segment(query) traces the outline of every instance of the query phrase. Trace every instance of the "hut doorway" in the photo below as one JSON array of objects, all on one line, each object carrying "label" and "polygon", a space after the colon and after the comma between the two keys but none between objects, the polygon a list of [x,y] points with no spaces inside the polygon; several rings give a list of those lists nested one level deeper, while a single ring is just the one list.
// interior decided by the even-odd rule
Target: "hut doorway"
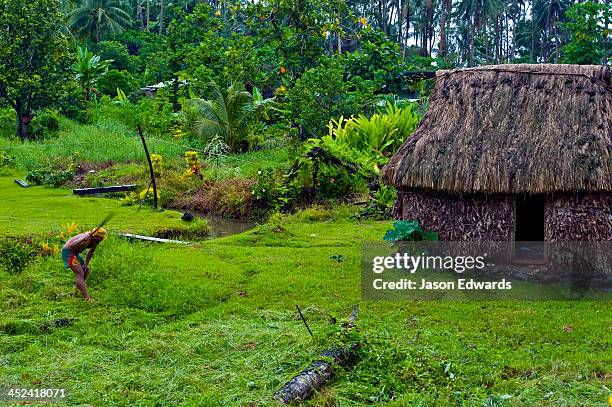
[{"label": "hut doorway", "polygon": [[516,218],[515,241],[544,241],[544,196],[528,196],[526,197],[517,197],[516,202]]},{"label": "hut doorway", "polygon": [[515,219],[515,242],[521,242],[515,245],[515,260],[532,261],[543,260],[545,256],[544,251],[544,233],[545,219],[544,212],[545,200],[543,195],[532,195],[530,196],[517,196],[516,200]]}]

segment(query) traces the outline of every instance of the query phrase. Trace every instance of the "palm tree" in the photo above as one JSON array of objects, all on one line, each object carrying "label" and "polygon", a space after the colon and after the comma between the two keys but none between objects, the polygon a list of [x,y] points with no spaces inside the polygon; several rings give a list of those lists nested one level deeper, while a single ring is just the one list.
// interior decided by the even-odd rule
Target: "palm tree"
[{"label": "palm tree", "polygon": [[458,5],[457,9],[457,13],[463,24],[469,27],[469,66],[474,66],[475,60],[474,56],[475,40],[476,33],[480,31],[483,25],[486,25],[489,20],[500,12],[504,8],[500,0],[461,0]]},{"label": "palm tree", "polygon": [[96,43],[99,42],[102,34],[112,32],[112,33],[121,32],[131,25],[131,20],[129,15],[124,9],[123,3],[119,0],[84,0],[79,7],[72,11],[69,16],[69,25],[72,30],[78,33],[82,36],[90,37],[94,37]]},{"label": "palm tree", "polygon": [[244,134],[242,131],[250,120],[269,121],[275,116],[284,114],[275,98],[265,98],[257,87],[253,88],[252,93],[236,89],[233,85],[223,91],[216,83],[210,82],[208,94],[209,99],[205,100],[196,98],[190,100],[191,111],[196,114],[195,126],[197,133],[207,141],[219,138],[225,142],[231,151],[236,151],[245,145],[243,138]]},{"label": "palm tree", "polygon": [[222,137],[225,142],[229,147],[231,151],[235,151],[240,143],[240,130],[254,111],[255,106],[253,102],[253,97],[249,92],[237,90],[233,85],[228,88],[223,90],[215,83],[211,81],[208,94],[209,99],[193,99],[189,102],[199,117],[196,121],[196,129],[199,135],[209,140],[217,136]]},{"label": "palm tree", "polygon": [[550,54],[548,48],[550,41],[550,35],[555,42],[555,56],[554,63],[558,62],[560,57],[560,42],[558,30],[558,22],[564,19],[565,13],[570,5],[570,0],[536,0],[534,3],[533,17],[537,27],[541,29],[544,35],[542,46],[547,48],[543,51],[544,63]]}]

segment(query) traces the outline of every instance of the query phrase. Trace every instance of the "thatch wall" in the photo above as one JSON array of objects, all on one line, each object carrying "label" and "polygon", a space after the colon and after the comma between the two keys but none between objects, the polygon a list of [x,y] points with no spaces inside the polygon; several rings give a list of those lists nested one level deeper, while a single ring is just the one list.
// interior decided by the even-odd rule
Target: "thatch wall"
[{"label": "thatch wall", "polygon": [[590,193],[588,194],[566,194],[549,199],[545,208],[545,241],[612,241],[612,193]]},{"label": "thatch wall", "polygon": [[612,191],[612,76],[609,67],[566,65],[523,65],[503,65],[438,72],[435,87],[430,99],[430,106],[418,129],[401,147],[383,170],[382,175],[385,182],[397,187],[433,189],[459,193],[541,193],[565,191]]},{"label": "thatch wall", "polygon": [[484,241],[506,241],[513,240],[515,219],[514,208],[514,200],[513,196],[492,195],[488,196],[470,194],[462,195],[413,190],[400,190],[394,210],[394,217],[404,219],[417,219],[426,230],[432,230],[438,233],[440,240],[449,241],[479,240]]},{"label": "thatch wall", "polygon": [[[454,194],[434,191],[401,189],[398,195],[398,199],[394,208],[394,217],[401,219],[417,219],[426,230],[433,230],[439,234],[440,240],[447,241],[515,241],[514,233],[516,228],[515,195]],[[544,241],[612,241],[612,193],[582,193],[580,194],[556,194],[547,196],[544,211]]]}]

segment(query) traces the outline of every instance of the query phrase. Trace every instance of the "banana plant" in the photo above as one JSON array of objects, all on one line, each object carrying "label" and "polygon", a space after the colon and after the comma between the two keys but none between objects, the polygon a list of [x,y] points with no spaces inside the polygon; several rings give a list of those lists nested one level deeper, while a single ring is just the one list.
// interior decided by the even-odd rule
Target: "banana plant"
[{"label": "banana plant", "polygon": [[76,77],[83,91],[83,96],[86,101],[89,101],[92,93],[96,93],[95,87],[97,83],[97,80],[107,72],[112,60],[101,60],[99,55],[94,55],[85,45],[85,47],[77,46],[77,60],[72,67],[76,74]]}]

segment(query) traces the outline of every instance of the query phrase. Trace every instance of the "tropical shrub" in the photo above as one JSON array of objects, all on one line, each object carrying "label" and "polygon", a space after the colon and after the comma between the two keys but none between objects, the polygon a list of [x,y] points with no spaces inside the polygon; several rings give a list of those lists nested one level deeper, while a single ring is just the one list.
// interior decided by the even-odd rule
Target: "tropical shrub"
[{"label": "tropical shrub", "polygon": [[32,246],[18,239],[4,238],[0,240],[0,267],[4,268],[7,271],[15,273],[19,272],[31,261],[31,257],[33,253],[33,249]]},{"label": "tropical shrub", "polygon": [[58,112],[53,110],[46,110],[36,115],[35,115],[30,123],[29,131],[32,138],[40,140],[56,137],[58,135],[60,126],[60,117]]},{"label": "tropical shrub", "polygon": [[252,193],[255,205],[261,209],[270,209],[279,210],[283,209],[288,205],[290,200],[289,193],[289,189],[283,182],[278,180],[272,169],[269,168],[257,171],[256,181],[253,187]]},{"label": "tropical shrub", "polygon": [[299,185],[306,191],[311,190],[316,198],[338,198],[348,196],[358,191],[364,190],[369,180],[377,177],[380,167],[388,162],[389,158],[416,128],[420,119],[416,105],[410,105],[402,110],[393,104],[388,104],[384,111],[376,113],[370,118],[361,115],[356,118],[334,120],[330,121],[327,135],[319,139],[309,139],[305,144],[304,153],[295,163],[288,177]]},{"label": "tropical shrub", "polygon": [[331,120],[328,126],[328,135],[322,138],[324,144],[337,144],[343,148],[350,149],[356,155],[361,155],[374,165],[384,165],[410,135],[414,132],[420,120],[417,106],[413,104],[401,109],[392,103],[388,103],[383,111],[376,113],[369,118],[363,115],[346,119]]},{"label": "tropical shrub", "polygon": [[96,55],[85,47],[78,46],[77,49],[77,56],[76,61],[72,66],[82,90],[84,100],[89,101],[92,94],[97,92],[96,88],[98,79],[106,73],[111,61],[105,60],[101,60],[100,56]]},{"label": "tropical shrub", "polygon": [[57,188],[62,186],[73,179],[75,175],[74,170],[68,169],[69,170],[53,169],[49,169],[45,170],[35,170],[28,172],[26,176],[26,180],[29,184],[34,185],[45,185]]},{"label": "tropical shrub", "polygon": [[198,152],[194,151],[186,151],[184,157],[185,163],[187,167],[183,174],[184,178],[195,176],[202,178],[202,164],[201,164]]},{"label": "tropical shrub", "polygon": [[0,168],[14,166],[16,161],[15,156],[7,152],[1,151],[0,152]]},{"label": "tropical shrub", "polygon": [[353,112],[367,111],[372,104],[374,86],[370,82],[358,80],[347,82],[344,78],[345,73],[342,64],[338,58],[329,58],[321,65],[305,72],[296,82],[295,86],[289,90],[287,101],[288,109],[291,113],[292,122],[300,128],[302,138],[309,137],[319,137],[324,131],[329,120],[334,117],[347,116]]},{"label": "tropical shrub", "polygon": [[562,47],[563,55],[562,62],[572,64],[601,64],[605,57],[609,58],[612,47],[607,39],[609,35],[608,23],[612,17],[612,10],[608,3],[598,3],[591,1],[586,1],[572,5],[565,13],[568,21],[562,25],[571,33],[571,41]]},{"label": "tropical shrub", "polygon": [[393,229],[387,231],[384,236],[384,240],[389,241],[437,241],[438,237],[437,233],[430,231],[425,231],[417,220],[398,220],[393,223]]},{"label": "tropical shrub", "polygon": [[161,155],[157,154],[151,154],[150,156],[154,173],[157,176],[161,176],[161,175],[163,171],[163,159]]},{"label": "tropical shrub", "polygon": [[101,41],[96,46],[96,53],[100,58],[102,60],[107,60],[111,61],[110,66],[112,69],[121,71],[130,69],[131,67],[129,52],[127,46],[117,41]]},{"label": "tropical shrub", "polygon": [[[361,209],[357,215],[357,218],[362,219],[372,219],[381,220],[391,218],[393,206],[397,198],[397,192],[395,188],[385,185],[378,185],[378,181],[373,181],[368,186],[370,190],[369,199],[365,206]],[[377,184],[373,190],[372,184]]]},{"label": "tropical shrub", "polygon": [[114,69],[110,69],[106,73],[97,80],[97,89],[101,94],[110,96],[115,98],[118,94],[118,89],[129,95],[134,91],[138,89],[139,85],[133,76],[127,71],[121,71]]}]

